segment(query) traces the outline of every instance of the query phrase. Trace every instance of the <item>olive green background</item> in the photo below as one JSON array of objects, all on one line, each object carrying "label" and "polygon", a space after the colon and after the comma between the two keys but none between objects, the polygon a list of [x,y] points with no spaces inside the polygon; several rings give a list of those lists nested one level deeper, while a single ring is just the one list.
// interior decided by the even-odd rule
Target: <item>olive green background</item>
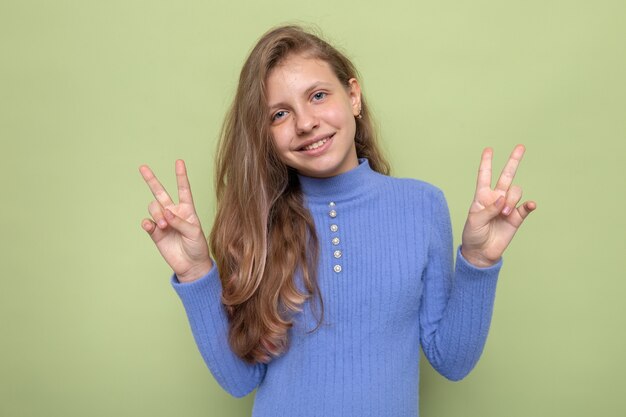
[{"label": "olive green background", "polygon": [[235,400],[218,386],[197,352],[183,309],[169,282],[170,270],[140,225],[152,197],[137,168],[147,162],[175,195],[174,160],[186,160],[197,208],[207,232],[213,216],[212,159],[221,120],[234,91],[240,66],[253,43],[268,27],[287,22],[314,24],[336,45],[346,51],[361,71],[364,91],[373,107],[395,175],[425,179],[443,189],[449,202],[457,243],[472,196],[480,153],[485,145],[495,148],[495,176],[515,144],[524,143],[528,148],[516,181],[539,207],[526,221],[505,255],[490,334],[480,363],[462,383],[447,382],[422,359],[421,410],[422,417],[486,416],[622,416],[626,411],[626,312],[623,258],[626,254],[624,204],[626,149],[626,4],[623,0],[575,1],[319,1],[298,3],[279,1],[0,1],[1,268],[0,293],[0,416],[248,416],[254,395]]}]

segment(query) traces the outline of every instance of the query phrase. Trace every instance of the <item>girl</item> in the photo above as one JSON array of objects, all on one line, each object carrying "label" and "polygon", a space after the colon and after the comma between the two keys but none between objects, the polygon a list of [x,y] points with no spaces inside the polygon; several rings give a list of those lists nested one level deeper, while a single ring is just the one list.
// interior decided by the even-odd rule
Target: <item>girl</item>
[{"label": "girl", "polygon": [[144,219],[142,225],[174,272],[170,281],[183,302],[196,341],[205,362],[222,388],[240,398],[258,387],[252,416],[418,416],[419,347],[437,371],[451,380],[459,380],[469,373],[481,354],[489,328],[501,255],[526,217],[536,206],[534,202],[519,204],[522,189],[511,185],[525,148],[516,146],[494,189],[491,189],[491,148],[483,151],[475,194],[454,264],[450,218],[442,191],[419,180],[393,178],[380,151],[355,68],[346,57],[318,37],[293,25],[270,30],[259,40],[243,66],[235,99],[223,126],[216,164],[217,213],[209,240],[213,261],[195,209],[183,160],[175,161],[179,200],[176,205],[146,164],[139,169],[156,199],[148,206],[152,219]]}]

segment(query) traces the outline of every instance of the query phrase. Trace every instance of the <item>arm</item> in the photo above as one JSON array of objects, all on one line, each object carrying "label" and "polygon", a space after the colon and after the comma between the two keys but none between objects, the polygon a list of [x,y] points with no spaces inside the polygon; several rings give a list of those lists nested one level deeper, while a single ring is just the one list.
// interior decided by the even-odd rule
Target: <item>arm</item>
[{"label": "arm", "polygon": [[425,355],[433,367],[446,378],[456,381],[462,379],[473,369],[481,354],[486,340],[492,313],[497,279],[502,263],[501,258],[495,265],[485,268],[477,268],[464,259],[459,248],[455,267],[453,260],[452,234],[448,209],[445,199],[441,191],[437,190],[432,201],[430,239],[427,262],[423,277],[423,290],[420,311],[420,341]]},{"label": "arm", "polygon": [[522,188],[511,184],[525,151],[524,145],[518,145],[514,149],[497,182],[495,188],[491,190],[492,162],[493,149],[487,148],[483,151],[474,196],[463,231],[462,244],[458,251],[456,266],[453,271],[451,226],[446,202],[441,192],[437,192],[432,202],[431,236],[424,279],[423,301],[420,312],[422,347],[428,359],[439,372],[450,379],[457,380],[463,378],[473,368],[481,354],[487,335],[492,313],[497,277],[502,264],[501,256],[528,215],[537,208],[535,201],[527,201],[518,206],[522,196]]},{"label": "arm", "polygon": [[206,275],[194,281],[186,283],[179,282],[175,273],[171,278],[171,283],[183,303],[195,341],[206,364],[217,381],[227,392],[236,397],[242,397],[248,394],[260,384],[264,377],[267,368],[266,364],[259,363],[252,365],[247,363],[233,353],[228,343],[228,321],[225,309],[221,301],[221,284],[215,263],[211,269]]},{"label": "arm", "polygon": [[262,381],[267,367],[262,364],[248,365],[233,353],[228,343],[228,321],[221,299],[221,284],[216,267],[209,255],[208,245],[196,212],[184,161],[177,160],[175,166],[179,199],[179,203],[175,204],[170,196],[150,168],[146,165],[139,166],[139,170],[155,198],[148,206],[152,219],[144,219],[141,224],[174,272],[171,282],[181,299],[186,310],[196,342],[207,365],[220,385],[233,396],[241,397],[252,391]]}]

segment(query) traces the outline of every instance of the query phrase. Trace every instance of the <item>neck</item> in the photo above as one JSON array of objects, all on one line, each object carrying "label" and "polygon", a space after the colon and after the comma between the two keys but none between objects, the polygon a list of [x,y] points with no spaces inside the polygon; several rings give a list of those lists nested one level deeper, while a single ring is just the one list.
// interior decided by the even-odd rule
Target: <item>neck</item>
[{"label": "neck", "polygon": [[298,175],[302,191],[309,201],[318,201],[350,199],[354,197],[368,192],[380,175],[371,169],[367,159],[361,158],[357,167],[336,176],[325,178],[318,178]]}]

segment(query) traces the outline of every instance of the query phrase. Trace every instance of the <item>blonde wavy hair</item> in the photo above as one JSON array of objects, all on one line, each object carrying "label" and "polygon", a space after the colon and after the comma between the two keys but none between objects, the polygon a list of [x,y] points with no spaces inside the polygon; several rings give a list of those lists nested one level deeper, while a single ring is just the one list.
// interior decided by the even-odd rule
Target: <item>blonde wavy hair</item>
[{"label": "blonde wavy hair", "polygon": [[[318,257],[318,241],[312,216],[305,206],[296,172],[279,160],[269,130],[270,120],[265,83],[270,72],[289,55],[300,54],[327,62],[338,78],[347,88],[349,79],[359,77],[355,67],[344,55],[318,36],[297,26],[282,26],[270,30],[261,37],[249,55],[242,68],[235,97],[224,121],[216,155],[216,176],[217,213],[209,238],[210,247],[218,268],[223,290],[222,298],[229,320],[229,343],[234,353],[249,363],[266,363],[288,350],[288,329],[292,327],[292,317],[308,299],[318,297],[321,313],[316,330],[323,321],[324,307],[316,276]],[[376,135],[366,101],[362,98],[362,118],[356,120],[355,140],[358,158],[367,158],[372,169],[384,174],[389,174],[389,166],[376,143]],[[296,274],[301,275],[305,293],[301,293],[296,286]]]}]

